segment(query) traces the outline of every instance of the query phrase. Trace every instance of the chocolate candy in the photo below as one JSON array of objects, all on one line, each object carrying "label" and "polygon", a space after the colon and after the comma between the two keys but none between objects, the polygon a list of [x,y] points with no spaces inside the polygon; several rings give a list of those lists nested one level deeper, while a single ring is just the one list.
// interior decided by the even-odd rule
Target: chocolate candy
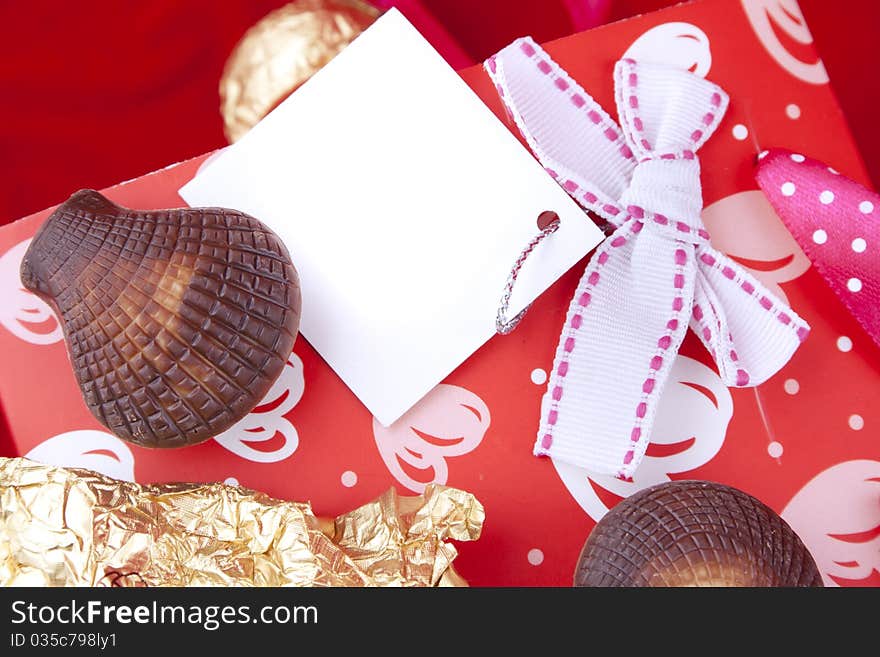
[{"label": "chocolate candy", "polygon": [[191,208],[143,211],[120,207],[93,190],[81,190],[60,206],[37,232],[21,263],[21,279],[25,287],[47,301],[59,316],[71,362],[86,403],[94,416],[117,436],[144,447],[174,447],[199,443],[231,427],[257,405],[277,378],[291,352],[298,331],[301,301],[298,275],[281,240],[255,218],[236,211],[218,208]]},{"label": "chocolate candy", "polygon": [[231,143],[238,140],[277,105],[331,60],[381,14],[380,10],[363,0],[297,0],[275,9],[248,29],[227,60],[219,85],[221,112],[224,120],[226,136]]},{"label": "chocolate candy", "polygon": [[813,558],[798,536],[778,514],[755,498],[735,488],[715,483],[696,481],[680,481],[655,486],[641,491],[619,503],[597,524],[584,546],[574,576],[574,586],[736,586],[769,587],[822,586],[822,579]]}]

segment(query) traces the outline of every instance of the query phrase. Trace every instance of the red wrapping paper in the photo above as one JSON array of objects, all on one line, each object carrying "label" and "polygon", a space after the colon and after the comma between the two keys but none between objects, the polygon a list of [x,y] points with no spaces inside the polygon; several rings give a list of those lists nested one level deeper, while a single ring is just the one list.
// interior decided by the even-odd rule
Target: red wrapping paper
[{"label": "red wrapping paper", "polygon": [[[16,258],[49,209],[0,230],[0,353],[4,354],[0,391],[16,453],[91,468],[140,482],[234,480],[281,498],[311,501],[317,514],[333,515],[371,499],[391,485],[417,491],[431,480],[470,490],[485,505],[487,520],[481,541],[463,547],[456,565],[472,585],[569,585],[581,545],[598,518],[622,496],[666,479],[701,478],[732,484],[752,494],[783,514],[810,547],[829,585],[864,585],[878,582],[880,529],[880,411],[873,402],[880,391],[880,353],[787,235],[754,183],[752,162],[759,149],[775,145],[805,152],[866,183],[867,176],[829,84],[809,84],[795,77],[760,43],[738,0],[704,0],[548,43],[546,50],[613,115],[611,67],[640,37],[643,56],[669,49],[681,26],[645,33],[670,22],[685,22],[705,35],[712,55],[707,76],[731,93],[731,107],[713,139],[701,150],[706,223],[716,245],[782,293],[814,329],[788,366],[758,390],[729,390],[720,385],[707,354],[693,335],[686,340],[663,400],[654,441],[633,483],[595,478],[531,456],[545,374],[551,365],[559,328],[584,263],[574,267],[538,300],[512,335],[492,339],[394,426],[382,429],[302,337],[274,392],[246,419],[245,430],[182,451],[154,451],[128,446],[105,433],[84,406],[60,341],[34,345],[58,328],[51,317],[43,320],[18,293]],[[155,208],[184,205],[175,191],[194,175],[204,156],[105,191],[112,200],[134,207]],[[478,66],[461,75],[504,122],[508,121],[488,79]],[[682,55],[706,66],[706,52],[698,48]],[[809,46],[798,56],[817,59]]]}]

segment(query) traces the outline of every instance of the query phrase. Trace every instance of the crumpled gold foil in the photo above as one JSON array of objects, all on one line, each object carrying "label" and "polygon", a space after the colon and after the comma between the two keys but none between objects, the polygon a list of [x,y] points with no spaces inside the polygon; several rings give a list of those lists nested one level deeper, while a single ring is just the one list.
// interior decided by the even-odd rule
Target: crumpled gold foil
[{"label": "crumpled gold foil", "polygon": [[450,564],[458,552],[446,539],[477,540],[485,517],[482,505],[469,493],[445,486],[429,486],[421,497],[399,497],[393,488],[378,499],[334,520],[315,517],[309,504],[278,500],[253,490],[218,483],[143,485],[115,480],[95,472],[42,465],[23,458],[0,458],[0,585],[63,586],[467,586]]},{"label": "crumpled gold foil", "polygon": [[380,11],[362,0],[297,0],[270,13],[249,29],[228,58],[219,86],[221,109],[227,138],[231,142],[236,141],[288,95],[327,63],[380,15]]}]

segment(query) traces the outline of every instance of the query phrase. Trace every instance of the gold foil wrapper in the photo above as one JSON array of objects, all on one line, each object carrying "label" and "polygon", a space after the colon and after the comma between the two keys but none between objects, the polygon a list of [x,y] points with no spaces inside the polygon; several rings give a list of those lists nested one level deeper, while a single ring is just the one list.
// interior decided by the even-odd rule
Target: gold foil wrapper
[{"label": "gold foil wrapper", "polygon": [[443,486],[429,486],[421,497],[399,497],[393,488],[378,499],[333,520],[315,517],[309,504],[277,500],[257,491],[218,483],[143,485],[115,480],[91,471],[47,466],[22,458],[0,458],[0,585],[51,586],[467,586],[451,565],[458,552],[447,540],[477,540],[485,517],[482,505],[470,493]]},{"label": "gold foil wrapper", "polygon": [[219,91],[226,136],[230,142],[236,141],[258,122],[282,100],[327,63],[380,15],[380,11],[362,0],[297,0],[270,13],[248,30],[229,57],[220,81]]}]

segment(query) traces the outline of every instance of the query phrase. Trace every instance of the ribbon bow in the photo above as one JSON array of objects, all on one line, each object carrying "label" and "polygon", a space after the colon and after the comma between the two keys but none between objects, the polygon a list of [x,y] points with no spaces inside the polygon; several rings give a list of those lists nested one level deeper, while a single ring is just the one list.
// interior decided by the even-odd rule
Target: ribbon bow
[{"label": "ribbon bow", "polygon": [[544,167],[579,204],[609,220],[617,229],[599,246],[582,277],[568,309],[542,405],[540,425],[534,451],[597,473],[631,478],[648,445],[659,398],[688,326],[692,327],[715,359],[725,385],[741,387],[760,384],[784,366],[809,331],[808,325],[736,263],[712,248],[701,219],[702,201],[699,162],[695,153],[716,129],[728,106],[728,96],[717,86],[687,71],[622,59],[614,68],[616,105],[622,126],[618,124],[531,39],[518,39],[484,64],[511,116]]},{"label": "ribbon bow", "polygon": [[841,175],[821,162],[781,149],[774,149],[760,154],[756,176],[757,181],[782,220],[818,271],[876,343],[880,347],[880,259],[876,255],[880,242],[880,195]]}]

